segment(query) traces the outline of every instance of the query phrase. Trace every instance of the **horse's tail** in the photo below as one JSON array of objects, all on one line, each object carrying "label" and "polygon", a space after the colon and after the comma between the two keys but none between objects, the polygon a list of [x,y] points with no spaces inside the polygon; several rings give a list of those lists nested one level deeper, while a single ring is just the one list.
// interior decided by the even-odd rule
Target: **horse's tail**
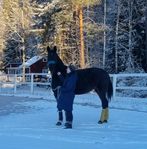
[{"label": "horse's tail", "polygon": [[108,95],[108,100],[111,101],[111,98],[113,94],[113,88],[111,80],[109,80],[108,88],[107,97]]}]

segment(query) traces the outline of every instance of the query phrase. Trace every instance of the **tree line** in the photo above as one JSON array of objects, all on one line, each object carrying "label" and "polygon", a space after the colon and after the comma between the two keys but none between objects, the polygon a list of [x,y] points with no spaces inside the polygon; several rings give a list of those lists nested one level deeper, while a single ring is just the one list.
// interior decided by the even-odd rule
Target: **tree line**
[{"label": "tree line", "polygon": [[56,45],[58,48],[58,52],[60,56],[67,64],[71,63],[75,64],[78,68],[93,67],[100,67],[111,73],[128,72],[140,72],[147,71],[147,60],[146,37],[146,29],[145,25],[146,19],[145,15],[146,11],[146,4],[144,0],[24,0],[3,0],[0,5],[0,64],[3,69],[10,63],[18,62],[22,63],[28,59],[35,55],[46,55],[46,46],[48,45],[52,46]]}]

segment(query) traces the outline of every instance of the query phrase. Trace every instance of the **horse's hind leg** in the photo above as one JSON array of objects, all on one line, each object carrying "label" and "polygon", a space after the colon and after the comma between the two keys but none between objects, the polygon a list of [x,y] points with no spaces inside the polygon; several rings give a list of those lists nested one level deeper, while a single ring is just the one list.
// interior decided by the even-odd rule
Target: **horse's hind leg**
[{"label": "horse's hind leg", "polygon": [[97,89],[95,90],[96,92],[99,96],[102,104],[102,108],[100,120],[98,122],[99,124],[106,123],[108,121],[109,115],[108,102],[107,98],[106,97],[106,92],[102,91],[100,91]]}]

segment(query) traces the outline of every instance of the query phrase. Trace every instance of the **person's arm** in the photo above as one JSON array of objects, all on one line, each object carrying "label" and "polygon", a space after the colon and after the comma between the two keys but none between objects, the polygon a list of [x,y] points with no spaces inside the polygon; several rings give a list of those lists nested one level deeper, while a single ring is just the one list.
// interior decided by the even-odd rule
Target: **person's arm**
[{"label": "person's arm", "polygon": [[63,85],[61,89],[63,93],[64,92],[67,92],[74,91],[76,86],[77,77],[76,74],[74,74],[71,76],[66,80],[65,80]]}]

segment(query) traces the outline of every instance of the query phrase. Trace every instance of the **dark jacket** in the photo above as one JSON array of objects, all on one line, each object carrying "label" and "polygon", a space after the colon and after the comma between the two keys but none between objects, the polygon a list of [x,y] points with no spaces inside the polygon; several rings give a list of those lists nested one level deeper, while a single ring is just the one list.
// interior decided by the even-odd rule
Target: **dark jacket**
[{"label": "dark jacket", "polygon": [[[65,79],[61,76],[60,77],[60,78],[63,83],[63,84],[60,89],[59,96],[57,100],[57,108],[62,110],[62,109],[66,111],[72,111],[73,109],[73,102],[75,95],[75,90],[77,78],[77,73],[74,71],[68,74],[67,75],[65,78]],[[63,78],[64,80],[63,82]]]}]

